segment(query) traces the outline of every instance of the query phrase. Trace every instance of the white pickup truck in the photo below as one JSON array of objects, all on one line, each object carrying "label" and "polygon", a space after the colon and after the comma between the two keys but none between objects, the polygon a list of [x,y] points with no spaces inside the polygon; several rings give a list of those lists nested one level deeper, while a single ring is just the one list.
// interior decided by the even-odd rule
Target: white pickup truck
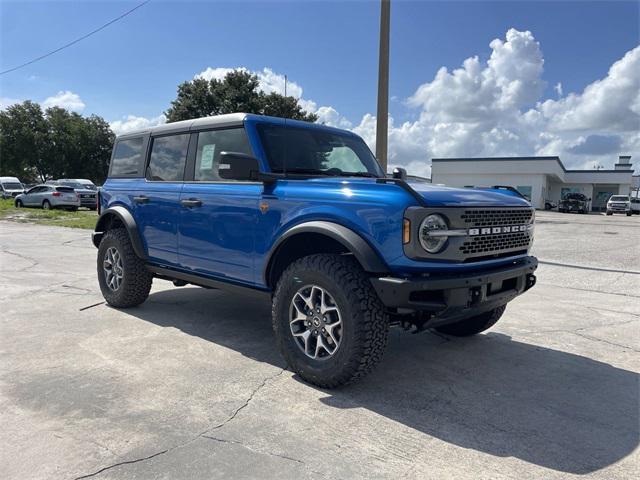
[{"label": "white pickup truck", "polygon": [[636,197],[632,197],[625,195],[612,195],[607,202],[606,211],[606,215],[611,215],[614,213],[623,213],[629,216],[636,214],[640,214],[640,199]]}]

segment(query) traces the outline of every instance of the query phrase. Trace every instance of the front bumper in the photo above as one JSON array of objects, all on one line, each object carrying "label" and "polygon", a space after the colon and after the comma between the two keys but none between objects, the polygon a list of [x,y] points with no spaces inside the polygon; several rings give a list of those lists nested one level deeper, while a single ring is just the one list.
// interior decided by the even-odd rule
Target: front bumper
[{"label": "front bumper", "polygon": [[426,277],[400,278],[390,277],[372,278],[371,281],[380,299],[387,308],[431,312],[435,318],[433,325],[457,321],[487,311],[505,304],[532,287],[536,281],[534,273],[538,264],[536,257],[529,256],[524,259],[505,266],[485,271],[451,275],[441,274]]}]

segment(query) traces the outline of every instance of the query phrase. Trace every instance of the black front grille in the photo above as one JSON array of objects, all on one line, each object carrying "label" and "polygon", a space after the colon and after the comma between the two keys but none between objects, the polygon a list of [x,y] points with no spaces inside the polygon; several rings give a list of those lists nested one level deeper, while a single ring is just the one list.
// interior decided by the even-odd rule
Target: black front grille
[{"label": "black front grille", "polygon": [[509,250],[528,248],[530,241],[530,237],[528,232],[519,232],[515,233],[507,233],[475,237],[463,243],[459,250],[466,255],[479,255],[485,253],[498,253]]},{"label": "black front grille", "polygon": [[526,225],[530,223],[533,214],[533,210],[529,208],[515,208],[511,209],[491,209],[465,210],[461,217],[467,227],[509,226],[516,225]]}]

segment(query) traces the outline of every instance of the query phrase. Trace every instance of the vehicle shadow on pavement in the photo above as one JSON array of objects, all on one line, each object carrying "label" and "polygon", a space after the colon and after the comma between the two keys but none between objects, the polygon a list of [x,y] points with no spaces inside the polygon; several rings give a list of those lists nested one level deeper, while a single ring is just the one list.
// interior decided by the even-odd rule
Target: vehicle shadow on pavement
[{"label": "vehicle shadow on pavement", "polygon": [[[640,443],[638,391],[639,377],[636,373],[582,356],[512,340],[508,335],[490,332],[467,339],[449,338],[428,333],[413,335],[392,328],[388,350],[378,369],[359,383],[336,390],[322,390],[328,395],[320,400],[325,405],[338,409],[364,408],[426,434],[458,446],[501,457],[512,457],[557,471],[576,474],[586,474],[607,467],[629,455]],[[269,303],[233,294],[194,288],[183,288],[153,293],[145,305],[125,312],[160,326],[177,328],[186,333],[234,350],[247,357],[280,366],[284,363],[277,351],[271,329]],[[423,451],[423,446],[415,445],[416,452]]]}]

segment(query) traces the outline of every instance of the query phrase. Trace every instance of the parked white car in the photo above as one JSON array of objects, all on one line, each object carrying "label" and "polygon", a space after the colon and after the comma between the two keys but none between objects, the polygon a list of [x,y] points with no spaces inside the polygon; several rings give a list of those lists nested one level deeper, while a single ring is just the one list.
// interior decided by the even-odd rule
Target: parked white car
[{"label": "parked white car", "polygon": [[633,198],[634,202],[632,202],[630,197],[625,195],[612,195],[609,199],[607,203],[606,210],[606,214],[611,215],[614,213],[623,213],[630,217],[633,213],[640,214],[640,203],[637,203],[638,199]]},{"label": "parked white car", "polygon": [[15,197],[20,194],[24,193],[24,186],[17,177],[0,177],[0,188],[1,194],[3,199],[11,198]]},{"label": "parked white car", "polygon": [[65,186],[49,185],[38,185],[30,189],[25,193],[16,196],[15,201],[16,208],[27,207],[38,207],[47,210],[54,208],[61,208],[75,211],[81,206],[80,198],[73,188]]}]

